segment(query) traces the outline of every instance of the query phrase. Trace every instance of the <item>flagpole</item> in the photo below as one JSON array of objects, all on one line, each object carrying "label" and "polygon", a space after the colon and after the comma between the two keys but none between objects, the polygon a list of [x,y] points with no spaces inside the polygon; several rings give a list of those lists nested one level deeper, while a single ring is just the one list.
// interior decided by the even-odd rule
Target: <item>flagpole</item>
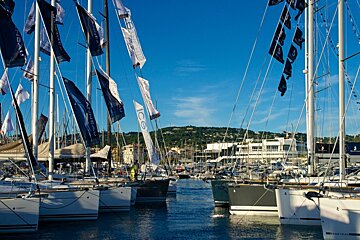
[{"label": "flagpole", "polygon": [[[110,46],[109,29],[108,2],[108,0],[104,0],[104,7],[105,27],[105,39],[107,42],[106,47],[105,45],[106,63],[106,72],[109,77],[110,77]],[[111,147],[111,120],[109,112],[107,112],[107,144]],[[109,166],[108,171],[109,175],[111,172],[111,157],[109,157],[108,162]],[[111,152],[111,148],[110,149]]]},{"label": "flagpole", "polygon": [[[54,155],[55,129],[55,115],[54,111],[55,103],[54,105],[55,95],[55,84],[54,80],[55,68],[55,64],[54,60],[55,56],[53,51],[50,51],[50,75],[49,84],[50,88],[49,93],[49,143],[49,155],[48,160],[49,164],[48,173],[48,178],[51,182],[53,180],[54,162]],[[53,44],[53,34],[52,34],[48,37],[50,37],[50,42],[52,46]],[[51,0],[51,5],[55,7],[56,3],[56,0]],[[52,20],[51,25],[51,30],[53,33],[54,24]],[[52,11],[52,18],[54,17]]]},{"label": "flagpole", "polygon": [[[87,65],[86,78],[87,82],[86,95],[87,99],[91,105],[92,86],[92,58],[91,53],[89,48],[87,48],[87,59],[86,63]],[[90,155],[91,151],[90,147],[87,147],[86,150],[86,162],[85,173],[90,173],[91,162]],[[92,0],[88,0],[88,12],[91,13],[92,13]],[[87,36],[87,40],[89,40],[90,36]]]},{"label": "flagpole", "polygon": [[33,154],[36,160],[38,157],[38,135],[36,123],[37,123],[38,113],[38,92],[39,70],[39,54],[40,46],[39,48],[40,38],[40,11],[38,2],[36,0],[35,9],[35,22],[34,43],[34,77],[32,86],[33,86],[32,116],[32,128],[33,150]]}]

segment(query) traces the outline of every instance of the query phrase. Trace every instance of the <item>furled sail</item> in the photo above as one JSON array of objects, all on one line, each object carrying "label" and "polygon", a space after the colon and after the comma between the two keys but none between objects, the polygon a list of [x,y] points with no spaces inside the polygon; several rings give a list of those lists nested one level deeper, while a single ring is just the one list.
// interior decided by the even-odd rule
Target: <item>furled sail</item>
[{"label": "furled sail", "polygon": [[[59,31],[55,21],[56,20],[52,18],[52,12],[55,16],[57,10],[55,7],[48,3],[44,0],[37,0],[41,14],[42,18],[44,22],[48,40],[52,38],[53,39],[52,46],[55,55],[58,63],[65,61],[69,62],[70,61],[70,57],[65,50],[62,44]],[[40,49],[46,54],[49,54],[49,52],[43,50],[45,49],[43,48]],[[53,30],[50,29],[53,24]]]},{"label": "furled sail", "polygon": [[113,79],[112,79],[103,71],[96,70],[97,75],[103,94],[108,111],[112,122],[113,123],[125,117],[125,115],[123,103],[120,98],[117,87],[117,85]]},{"label": "furled sail", "polygon": [[86,148],[99,144],[99,137],[95,117],[91,106],[79,89],[75,85],[73,82],[68,79],[64,78],[63,79],[66,89],[66,91],[70,100],[70,103],[72,107],[73,113],[78,124],[79,129]]},{"label": "furled sail", "polygon": [[146,124],[146,119],[143,106],[135,101],[133,101],[135,109],[137,116],[138,122],[142,132],[146,147],[147,147],[148,154],[152,164],[157,165],[160,163],[160,160],[155,150],[155,148],[152,140],[148,131],[147,122]]},{"label": "furled sail", "polygon": [[27,55],[27,51],[23,41],[23,39],[19,31],[11,19],[11,15],[9,16],[6,14],[0,14],[0,44],[1,52],[5,67],[11,68],[14,67],[24,66],[26,62]]},{"label": "furled sail", "polygon": [[76,2],[76,7],[84,34],[87,41],[87,44],[92,56],[98,56],[102,54],[103,54],[102,48],[105,47],[106,43],[104,36],[103,31],[100,25],[97,23],[95,18],[87,11],[81,6],[77,3]]},{"label": "furled sail", "polygon": [[160,116],[160,112],[155,108],[150,95],[149,82],[145,79],[138,76],[137,75],[137,79],[140,90],[145,104],[147,110],[149,114],[150,119],[152,120],[157,118]]}]

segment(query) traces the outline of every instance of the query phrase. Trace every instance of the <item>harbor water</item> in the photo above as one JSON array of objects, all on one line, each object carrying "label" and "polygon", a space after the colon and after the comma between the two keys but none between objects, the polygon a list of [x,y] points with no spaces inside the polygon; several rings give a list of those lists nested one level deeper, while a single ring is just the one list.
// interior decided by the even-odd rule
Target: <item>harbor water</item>
[{"label": "harbor water", "polygon": [[97,221],[75,222],[68,222],[45,224],[40,224],[38,232],[33,234],[24,234],[0,236],[0,239],[29,239],[50,240],[63,239],[68,240],[109,239],[160,239],[202,239],[206,240],[213,239],[322,239],[322,232],[320,227],[310,227],[280,226],[277,217],[232,216],[228,214],[227,209],[219,208],[215,208],[212,197],[211,184],[202,180],[182,179],[178,181],[177,196],[169,196],[165,205],[139,205],[131,208],[130,212],[110,213],[100,214]]}]

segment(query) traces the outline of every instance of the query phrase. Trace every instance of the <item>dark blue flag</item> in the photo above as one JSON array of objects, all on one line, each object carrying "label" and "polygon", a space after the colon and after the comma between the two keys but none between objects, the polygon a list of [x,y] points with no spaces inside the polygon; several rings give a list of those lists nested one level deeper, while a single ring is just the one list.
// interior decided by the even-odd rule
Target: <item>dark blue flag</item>
[{"label": "dark blue flag", "polygon": [[101,87],[109,114],[110,116],[112,124],[113,123],[125,117],[124,108],[122,101],[120,100],[116,84],[113,80],[106,75],[101,73],[100,71],[96,70],[97,76],[100,83]]},{"label": "dark blue flag", "polygon": [[278,90],[281,94],[281,96],[283,96],[287,90],[287,84],[285,79],[283,75],[282,76],[280,82],[278,86]]},{"label": "dark blue flag", "polygon": [[39,166],[39,165],[33,154],[29,140],[26,130],[22,114],[19,107],[13,91],[11,87],[9,85],[11,94],[13,101],[13,106],[15,110],[17,122],[18,122],[19,127],[21,135],[25,153],[28,161],[32,166],[33,168],[37,170]]},{"label": "dark blue flag", "polygon": [[79,129],[86,148],[99,144],[99,138],[96,121],[93,112],[92,108],[90,104],[81,92],[75,85],[73,82],[63,77],[63,79],[73,112],[74,115],[78,124]]},{"label": "dark blue flag", "polygon": [[48,119],[45,115],[41,114],[39,119],[38,119],[36,124],[38,132],[38,141],[39,143],[45,131],[46,126],[48,121]]},{"label": "dark blue flag", "polygon": [[94,18],[81,6],[77,3],[76,2],[76,7],[80,20],[81,24],[86,40],[87,40],[87,44],[92,56],[97,56],[102,54],[103,53],[102,49],[103,45],[102,41],[102,37],[98,30],[99,26],[96,22]]},{"label": "dark blue flag", "polygon": [[277,60],[281,63],[284,64],[283,53],[283,51],[281,45],[276,41],[272,41],[272,43],[269,50],[269,54],[271,55]]},{"label": "dark blue flag", "polygon": [[0,16],[2,16],[6,15],[7,17],[11,17],[14,11],[15,6],[15,2],[12,0],[0,0]]},{"label": "dark blue flag", "polygon": [[11,18],[6,15],[0,15],[0,43],[1,53],[6,67],[10,68],[14,67],[23,66],[25,65],[27,56],[27,52],[22,38],[21,34],[13,22]]},{"label": "dark blue flag", "polygon": [[[43,0],[37,0],[41,14],[42,17],[45,25],[46,33],[47,31],[48,40],[52,38],[53,40],[52,47],[58,63],[65,61],[69,62],[70,61],[70,57],[65,50],[62,44],[59,31],[55,21],[56,17],[56,11],[57,11],[55,7]],[[45,49],[41,49],[41,51],[48,55],[49,55],[49,52]],[[51,31],[51,30],[53,26],[53,31]]]},{"label": "dark blue flag", "polygon": [[292,75],[292,63],[288,60],[290,59],[287,59],[284,67],[283,73],[286,75],[286,79],[289,79]]},{"label": "dark blue flag", "polygon": [[285,0],[269,0],[268,5],[269,6],[273,6],[278,4],[284,1]]},{"label": "dark blue flag", "polygon": [[288,29],[291,29],[291,17],[287,7],[285,6],[287,5],[285,5],[281,14],[280,20],[281,18],[281,20]]},{"label": "dark blue flag", "polygon": [[303,33],[297,26],[293,40],[293,42],[299,46],[300,48],[301,50],[302,48],[302,43],[306,41],[305,40],[303,37]]},{"label": "dark blue flag", "polygon": [[300,16],[308,5],[305,1],[306,0],[297,0],[296,5],[296,9],[298,9],[298,12],[294,19],[297,21]]},{"label": "dark blue flag", "polygon": [[281,23],[278,23],[278,25],[275,32],[274,38],[273,42],[275,40],[277,40],[281,46],[283,46],[286,38],[286,34],[283,27]]},{"label": "dark blue flag", "polygon": [[293,63],[297,57],[298,53],[296,48],[292,43],[288,53],[288,59],[292,60],[291,61],[291,63]]}]

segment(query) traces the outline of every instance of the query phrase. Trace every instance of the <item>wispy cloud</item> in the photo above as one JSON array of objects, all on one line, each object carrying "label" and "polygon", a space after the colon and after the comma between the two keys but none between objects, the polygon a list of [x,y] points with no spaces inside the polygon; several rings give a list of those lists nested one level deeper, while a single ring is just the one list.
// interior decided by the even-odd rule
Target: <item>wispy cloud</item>
[{"label": "wispy cloud", "polygon": [[201,64],[198,63],[192,60],[181,60],[183,61],[179,61],[175,64],[177,65],[175,69],[176,72],[182,74],[188,74],[195,73],[199,72],[204,71],[207,69],[205,65]]},{"label": "wispy cloud", "polygon": [[210,125],[212,124],[211,120],[213,115],[216,110],[213,106],[214,97],[196,97],[188,96],[190,97],[179,98],[175,98],[171,99],[175,102],[175,110],[174,115],[179,118],[181,118],[191,125],[204,126]]}]

